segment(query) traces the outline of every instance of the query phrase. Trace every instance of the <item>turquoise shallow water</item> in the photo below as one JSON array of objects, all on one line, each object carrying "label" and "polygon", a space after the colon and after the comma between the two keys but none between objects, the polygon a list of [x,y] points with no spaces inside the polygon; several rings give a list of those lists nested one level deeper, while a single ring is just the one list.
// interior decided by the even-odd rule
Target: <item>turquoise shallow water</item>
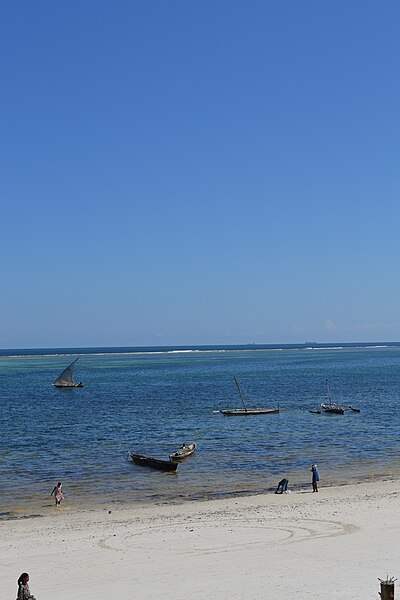
[{"label": "turquoise shallow water", "polygon": [[[124,349],[60,351],[0,351],[0,512],[4,516],[45,511],[49,505],[49,495],[55,481],[62,480],[66,495],[65,505],[72,507],[140,502],[168,502],[245,493],[260,493],[274,488],[281,477],[287,476],[294,487],[309,484],[311,462],[319,463],[321,485],[400,475],[399,406],[400,374],[400,346],[382,347],[351,347],[308,349],[304,346],[275,348],[216,348],[187,351],[168,351],[164,349]],[[166,474],[133,465],[126,458],[128,450],[166,459],[182,442],[199,444],[196,453],[179,466],[177,474]],[[225,417],[212,411],[241,406],[232,376],[240,380],[249,405],[280,406],[280,414],[252,417]],[[325,400],[325,379],[328,379],[335,400],[361,408],[361,414],[347,413],[343,416],[315,415],[307,411]],[[59,390],[50,386],[61,370],[78,354],[75,379],[85,381],[83,389]]]}]

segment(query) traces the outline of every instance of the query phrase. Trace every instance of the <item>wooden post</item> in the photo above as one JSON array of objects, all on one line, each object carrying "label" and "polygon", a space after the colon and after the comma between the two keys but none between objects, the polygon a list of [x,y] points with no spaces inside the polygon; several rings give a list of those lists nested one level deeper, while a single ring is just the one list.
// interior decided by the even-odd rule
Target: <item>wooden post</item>
[{"label": "wooden post", "polygon": [[381,600],[394,600],[394,582],[397,580],[394,578],[390,578],[389,580],[388,575],[385,581],[380,579],[379,578],[381,591],[379,593]]}]

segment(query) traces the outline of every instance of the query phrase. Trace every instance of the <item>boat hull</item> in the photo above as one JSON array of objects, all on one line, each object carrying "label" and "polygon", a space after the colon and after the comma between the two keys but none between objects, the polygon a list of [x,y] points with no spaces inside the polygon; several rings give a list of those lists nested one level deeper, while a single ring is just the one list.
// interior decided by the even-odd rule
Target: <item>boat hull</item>
[{"label": "boat hull", "polygon": [[51,384],[55,387],[59,389],[81,388],[85,387],[84,386],[82,382],[78,383],[70,384]]},{"label": "boat hull", "polygon": [[343,415],[345,411],[344,412],[344,408],[336,405],[325,404],[321,404],[322,411],[325,413],[336,414],[338,414]]},{"label": "boat hull", "polygon": [[173,461],[167,461],[141,455],[129,452],[128,454],[132,460],[136,465],[150,467],[154,469],[163,471],[168,472],[176,471],[178,463]]},{"label": "boat hull", "polygon": [[279,413],[279,408],[256,408],[252,409],[223,409],[218,412],[222,413],[225,416],[251,416],[265,414],[274,414]]},{"label": "boat hull", "polygon": [[174,461],[179,460],[181,460],[193,454],[196,449],[196,444],[194,443],[189,445],[188,445],[174,453],[169,455],[170,459]]}]

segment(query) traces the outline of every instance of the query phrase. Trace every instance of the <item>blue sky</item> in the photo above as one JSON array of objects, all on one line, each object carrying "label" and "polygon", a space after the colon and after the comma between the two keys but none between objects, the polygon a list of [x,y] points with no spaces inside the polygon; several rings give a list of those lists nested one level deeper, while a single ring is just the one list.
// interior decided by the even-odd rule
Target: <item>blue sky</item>
[{"label": "blue sky", "polygon": [[399,153],[400,127],[400,3],[390,0],[382,4],[368,0],[330,3],[289,1],[122,1],[17,2],[2,2],[0,26],[1,81],[0,110],[1,211],[0,236],[2,290],[0,297],[0,347],[210,344],[400,340],[398,257],[400,253]]}]

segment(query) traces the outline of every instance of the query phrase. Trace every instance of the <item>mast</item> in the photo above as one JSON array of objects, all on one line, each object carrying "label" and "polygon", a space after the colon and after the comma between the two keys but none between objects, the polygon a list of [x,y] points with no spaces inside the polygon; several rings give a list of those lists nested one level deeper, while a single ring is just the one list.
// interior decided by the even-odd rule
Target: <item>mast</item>
[{"label": "mast", "polygon": [[330,405],[332,405],[332,398],[328,381],[327,379],[326,381],[327,395],[329,402]]},{"label": "mast", "polygon": [[244,407],[245,412],[247,412],[247,408],[245,404],[243,396],[240,385],[235,376],[234,379],[236,385],[242,402]]}]

